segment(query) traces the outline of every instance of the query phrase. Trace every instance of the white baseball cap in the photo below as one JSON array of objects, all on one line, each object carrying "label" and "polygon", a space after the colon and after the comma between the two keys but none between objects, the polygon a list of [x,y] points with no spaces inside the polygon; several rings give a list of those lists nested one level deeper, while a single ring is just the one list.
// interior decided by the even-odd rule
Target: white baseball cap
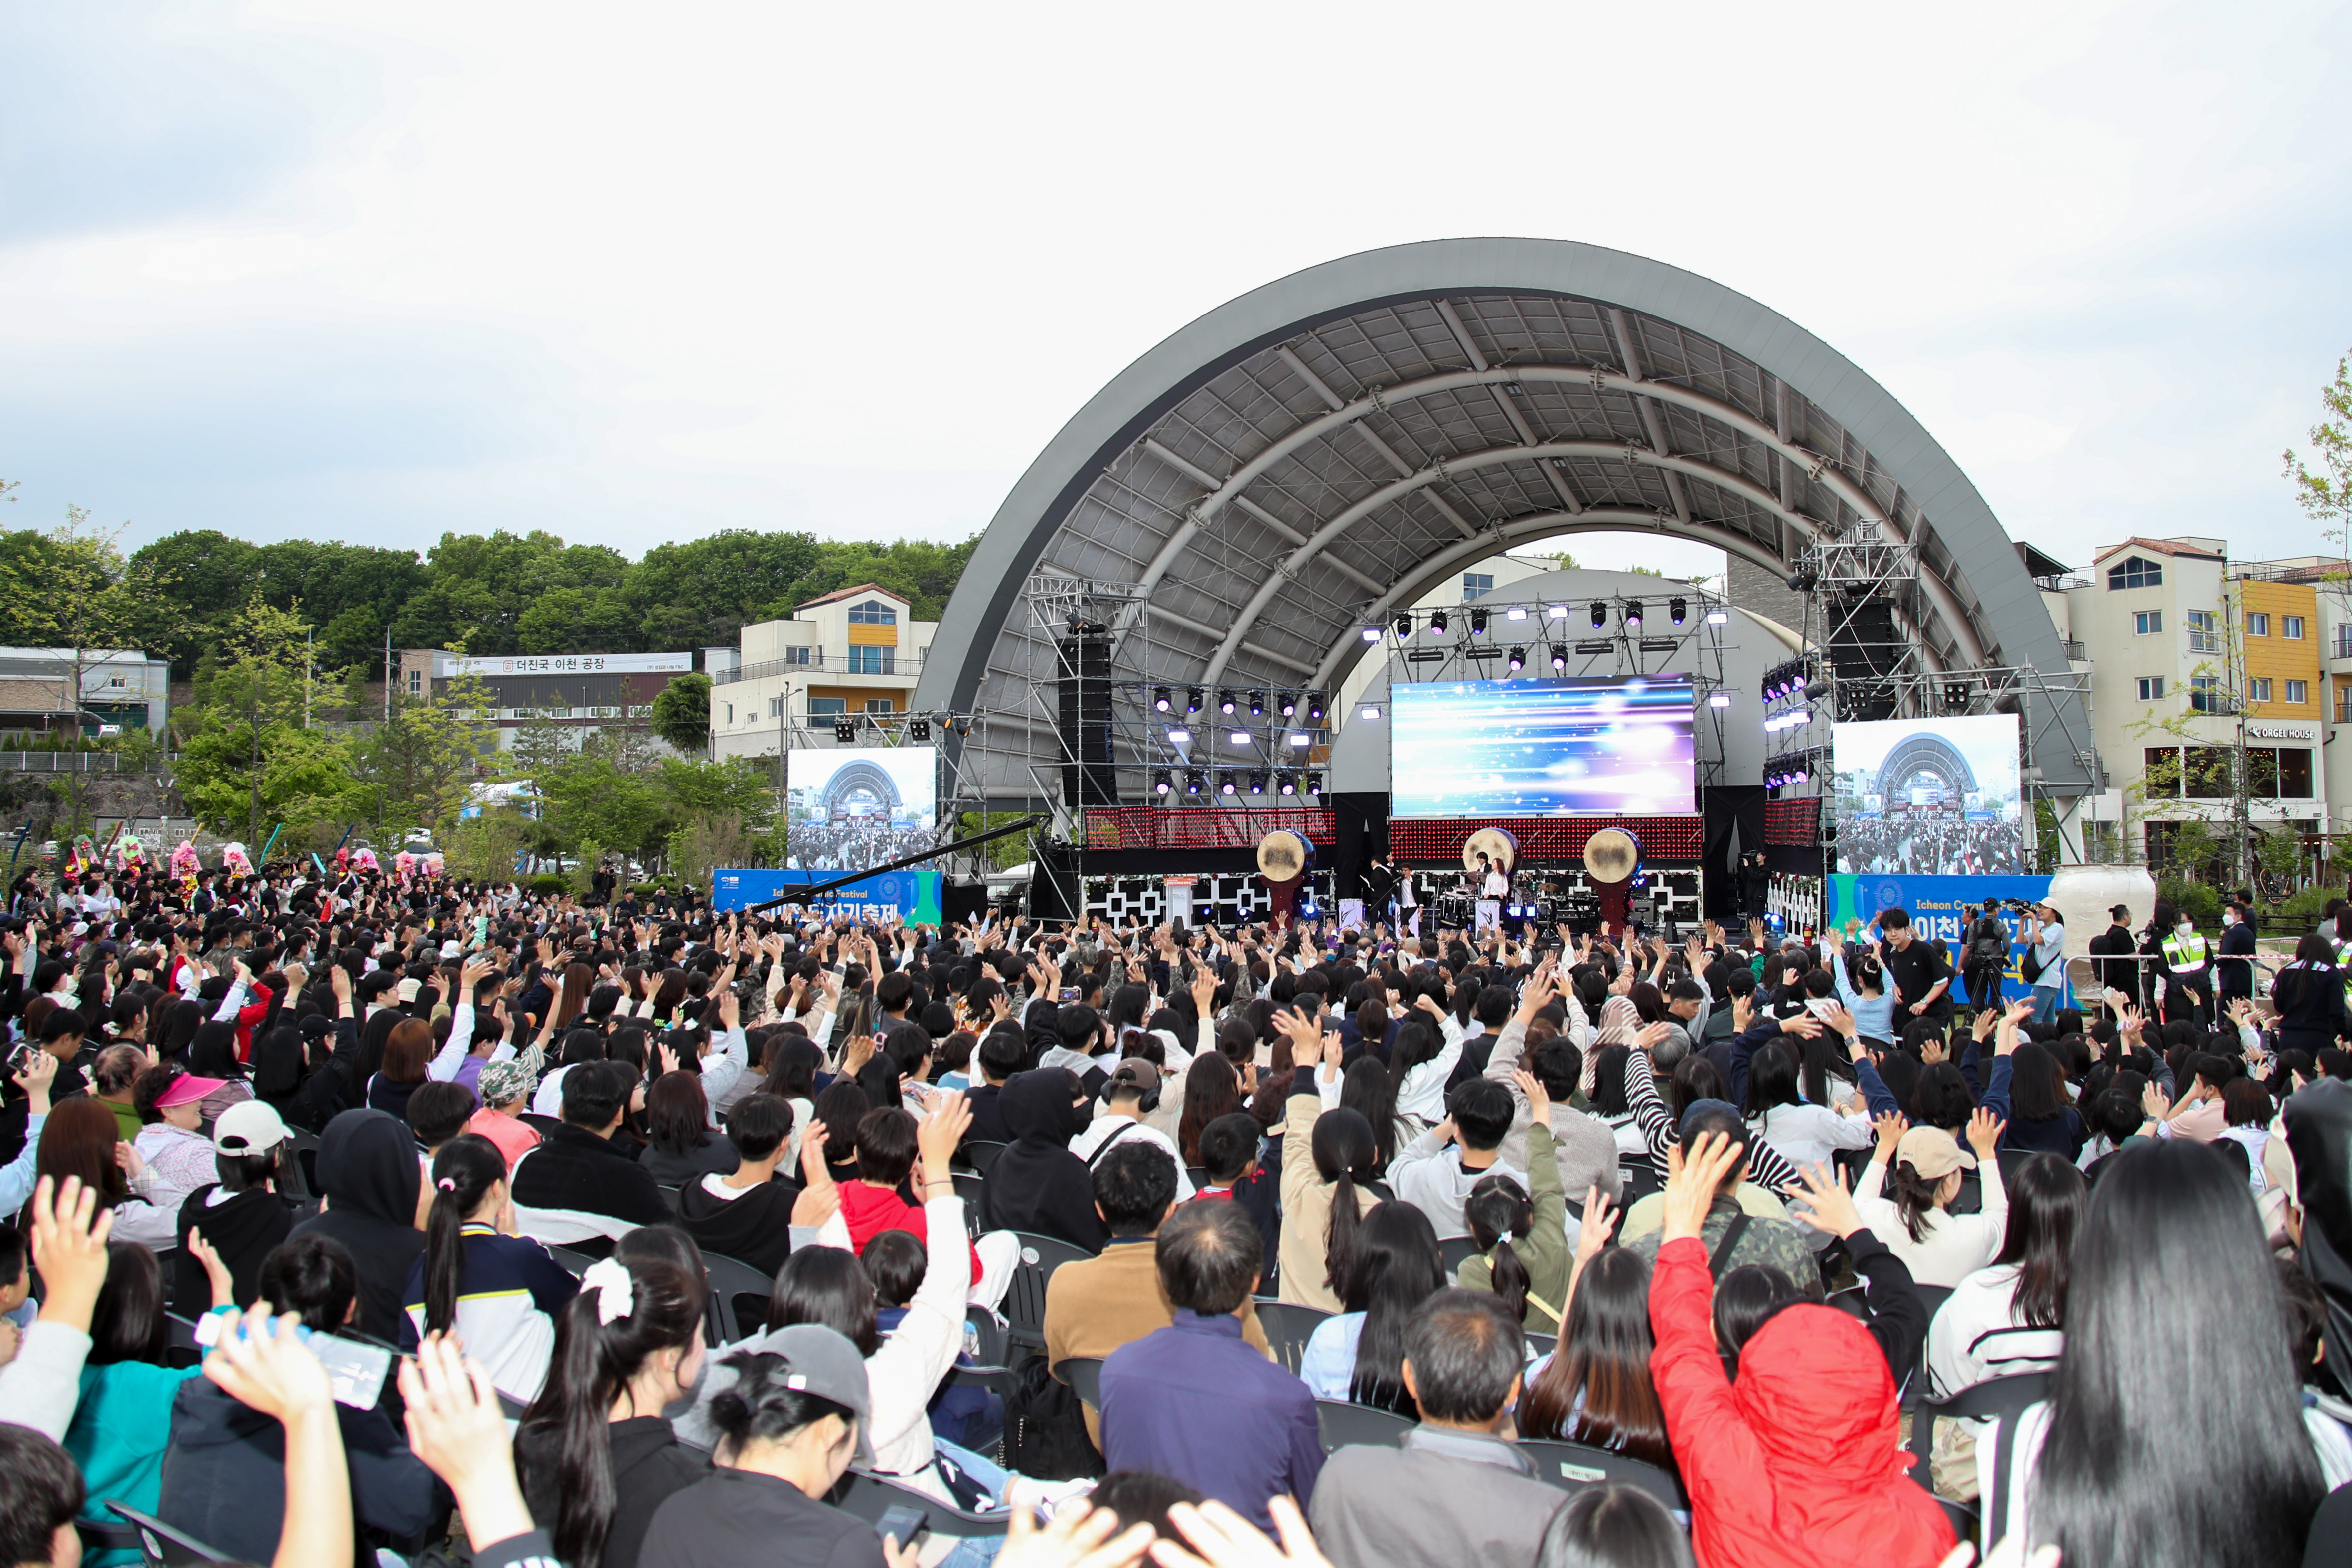
[{"label": "white baseball cap", "polygon": [[278,1112],[266,1101],[249,1099],[232,1106],[215,1120],[212,1140],[217,1152],[235,1155],[265,1153],[288,1140],[290,1135]]}]

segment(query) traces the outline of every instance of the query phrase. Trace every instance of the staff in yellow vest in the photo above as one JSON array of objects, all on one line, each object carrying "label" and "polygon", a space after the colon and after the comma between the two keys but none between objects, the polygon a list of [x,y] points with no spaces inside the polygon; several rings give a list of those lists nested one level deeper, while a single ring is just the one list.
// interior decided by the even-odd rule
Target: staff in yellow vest
[{"label": "staff in yellow vest", "polygon": [[2210,942],[2197,931],[2192,922],[2184,913],[2160,943],[2166,990],[2164,1015],[2167,1022],[2188,1018],[2204,1028],[2211,1026],[2212,962]]}]

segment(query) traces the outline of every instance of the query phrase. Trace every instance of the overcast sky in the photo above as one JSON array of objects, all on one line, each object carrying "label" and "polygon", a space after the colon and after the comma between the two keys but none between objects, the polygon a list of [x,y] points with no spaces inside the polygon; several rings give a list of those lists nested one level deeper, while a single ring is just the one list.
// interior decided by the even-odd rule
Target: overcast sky
[{"label": "overcast sky", "polygon": [[[906,5],[280,4],[12,5],[0,26],[0,475],[23,486],[0,525],[47,525],[75,500],[142,542],[186,527],[424,548],[443,531],[542,528],[627,551],[730,526],[953,539],[976,531],[1050,435],[1118,370],[1185,321],[1270,279],[1354,250],[1431,237],[1502,234],[1571,238],[1654,256],[1744,290],[1833,344],[1904,401],[1969,472],[2011,531],[2074,563],[2127,532],[2220,534],[2243,557],[2316,547],[2279,473],[2352,329],[2352,150],[2342,107],[2352,6],[2271,4],[1909,6]],[[1590,563],[1622,563],[1603,541],[1572,546]]]}]

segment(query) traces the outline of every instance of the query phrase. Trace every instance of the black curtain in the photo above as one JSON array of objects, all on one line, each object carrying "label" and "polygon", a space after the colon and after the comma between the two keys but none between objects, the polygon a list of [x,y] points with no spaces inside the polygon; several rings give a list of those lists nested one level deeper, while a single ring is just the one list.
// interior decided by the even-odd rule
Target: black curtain
[{"label": "black curtain", "polygon": [[1385,792],[1353,792],[1330,795],[1335,817],[1335,837],[1331,860],[1335,900],[1364,897],[1364,872],[1372,860],[1388,857],[1389,795]]},{"label": "black curtain", "polygon": [[1765,848],[1766,790],[1760,785],[1724,785],[1702,790],[1702,842],[1700,864],[1704,871],[1703,909],[1706,915],[1732,926],[1742,918],[1738,856]]}]

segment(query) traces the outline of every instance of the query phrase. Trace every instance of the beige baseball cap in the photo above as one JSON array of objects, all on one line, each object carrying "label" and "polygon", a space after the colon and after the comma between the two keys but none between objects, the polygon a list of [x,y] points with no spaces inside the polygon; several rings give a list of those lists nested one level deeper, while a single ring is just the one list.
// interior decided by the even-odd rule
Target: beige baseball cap
[{"label": "beige baseball cap", "polygon": [[1910,1164],[1923,1179],[1938,1180],[1955,1171],[1974,1169],[1979,1163],[1974,1155],[1962,1149],[1948,1131],[1937,1127],[1914,1127],[1903,1135],[1896,1151],[1896,1162]]}]

